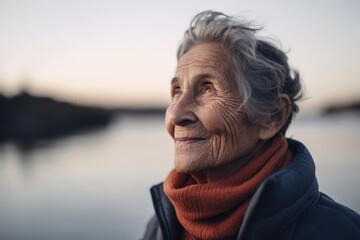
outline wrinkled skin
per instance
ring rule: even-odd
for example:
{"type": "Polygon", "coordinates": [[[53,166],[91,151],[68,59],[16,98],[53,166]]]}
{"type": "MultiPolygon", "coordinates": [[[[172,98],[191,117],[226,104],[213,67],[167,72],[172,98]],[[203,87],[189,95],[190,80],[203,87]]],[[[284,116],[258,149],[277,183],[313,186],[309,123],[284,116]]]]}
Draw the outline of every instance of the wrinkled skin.
{"type": "Polygon", "coordinates": [[[171,95],[172,99],[166,113],[166,122],[167,130],[174,140],[175,148],[174,166],[177,171],[202,176],[202,181],[210,181],[220,179],[230,175],[242,166],[262,147],[263,143],[259,137],[261,127],[249,121],[245,112],[239,109],[242,99],[232,72],[230,60],[221,45],[214,43],[203,43],[194,47],[183,56],[179,60],[175,75],[171,83],[171,95]]]}

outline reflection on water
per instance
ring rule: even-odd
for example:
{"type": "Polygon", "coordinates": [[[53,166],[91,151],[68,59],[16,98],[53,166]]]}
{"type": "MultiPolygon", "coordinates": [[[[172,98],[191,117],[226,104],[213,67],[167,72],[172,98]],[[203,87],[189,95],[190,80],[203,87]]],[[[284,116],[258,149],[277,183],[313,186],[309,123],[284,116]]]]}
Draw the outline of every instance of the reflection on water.
{"type": "MultiPolygon", "coordinates": [[[[0,239],[30,240],[59,239],[138,239],[142,234],[147,221],[153,212],[148,190],[151,185],[161,181],[172,166],[172,143],[165,130],[163,118],[123,118],[112,125],[106,130],[84,135],[75,136],[38,146],[33,149],[22,151],[10,144],[0,146],[0,239]]],[[[304,142],[313,154],[317,165],[317,173],[321,189],[334,198],[360,212],[360,195],[357,190],[360,179],[358,172],[360,168],[360,126],[357,118],[348,116],[323,119],[298,119],[289,131],[289,135],[304,142]]]]}

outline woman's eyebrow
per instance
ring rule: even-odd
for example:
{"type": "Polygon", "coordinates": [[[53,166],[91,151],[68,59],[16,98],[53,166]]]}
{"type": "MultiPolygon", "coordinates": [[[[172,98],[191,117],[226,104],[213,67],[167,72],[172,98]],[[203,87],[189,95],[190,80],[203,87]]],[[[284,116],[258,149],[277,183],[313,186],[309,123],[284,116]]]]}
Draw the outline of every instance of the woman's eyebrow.
{"type": "Polygon", "coordinates": [[[178,85],[180,80],[178,77],[173,77],[171,80],[170,84],[173,85],[178,85]]]}
{"type": "MultiPolygon", "coordinates": [[[[206,78],[209,78],[214,77],[212,75],[207,73],[202,73],[204,74],[199,74],[194,76],[193,81],[193,83],[196,83],[206,78]]],[[[181,83],[182,81],[181,79],[177,77],[173,77],[171,80],[170,84],[173,85],[179,85],[180,81],[181,83]]]]}
{"type": "MultiPolygon", "coordinates": [[[[217,79],[217,78],[214,74],[208,73],[203,73],[195,75],[192,82],[195,84],[196,84],[201,81],[205,79],[209,79],[209,78],[213,79],[217,79]]],[[[182,82],[182,79],[181,79],[177,77],[173,77],[170,82],[171,86],[178,85],[182,82]]]]}

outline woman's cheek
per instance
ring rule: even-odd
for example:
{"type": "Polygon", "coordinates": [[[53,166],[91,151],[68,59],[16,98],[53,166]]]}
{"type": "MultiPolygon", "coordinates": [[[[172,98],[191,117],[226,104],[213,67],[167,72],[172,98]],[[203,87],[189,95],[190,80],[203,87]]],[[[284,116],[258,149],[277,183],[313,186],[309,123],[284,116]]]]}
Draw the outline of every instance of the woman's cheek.
{"type": "Polygon", "coordinates": [[[171,137],[174,137],[174,127],[175,127],[173,123],[171,121],[170,117],[170,113],[172,110],[173,106],[171,105],[166,109],[165,118],[165,122],[166,128],[168,132],[171,137]]]}
{"type": "Polygon", "coordinates": [[[211,105],[205,108],[199,109],[198,113],[198,117],[204,127],[205,128],[212,134],[221,134],[222,130],[223,122],[224,122],[222,118],[218,107],[214,105],[211,105]]]}

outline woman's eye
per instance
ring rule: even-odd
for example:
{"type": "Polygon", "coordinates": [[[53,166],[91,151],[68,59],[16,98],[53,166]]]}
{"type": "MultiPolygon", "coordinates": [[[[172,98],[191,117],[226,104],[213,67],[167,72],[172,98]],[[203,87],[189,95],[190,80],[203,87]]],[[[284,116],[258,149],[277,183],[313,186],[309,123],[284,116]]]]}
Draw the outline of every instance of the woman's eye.
{"type": "Polygon", "coordinates": [[[171,96],[172,94],[172,99],[176,99],[180,97],[181,95],[181,89],[179,87],[175,87],[177,88],[172,89],[172,92],[171,96]]]}
{"type": "Polygon", "coordinates": [[[215,88],[214,88],[213,84],[209,83],[205,83],[207,84],[204,84],[201,90],[201,93],[204,94],[213,94],[215,92],[215,88]]]}

